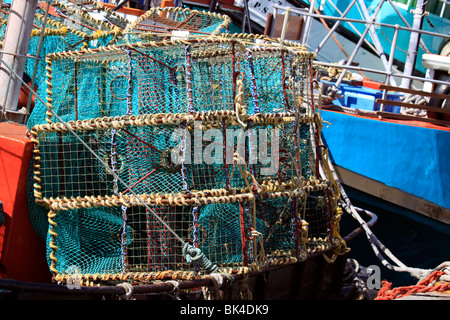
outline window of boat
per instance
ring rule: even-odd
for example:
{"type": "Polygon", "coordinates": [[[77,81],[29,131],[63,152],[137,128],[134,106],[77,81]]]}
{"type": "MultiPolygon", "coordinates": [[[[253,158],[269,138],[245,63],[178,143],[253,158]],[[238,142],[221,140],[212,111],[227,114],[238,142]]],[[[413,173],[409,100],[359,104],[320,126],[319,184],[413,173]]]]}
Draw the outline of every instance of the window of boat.
{"type": "Polygon", "coordinates": [[[393,0],[393,2],[397,3],[399,6],[405,9],[408,9],[410,7],[415,7],[417,2],[417,0],[393,0]]]}
{"type": "MultiPolygon", "coordinates": [[[[427,0],[425,10],[430,13],[446,19],[450,19],[450,0],[427,0]]],[[[417,0],[393,0],[398,6],[406,10],[414,9],[417,3],[417,0]]]]}
{"type": "Polygon", "coordinates": [[[426,6],[426,11],[427,11],[432,14],[442,17],[446,19],[450,19],[450,0],[428,0],[426,6]]]}

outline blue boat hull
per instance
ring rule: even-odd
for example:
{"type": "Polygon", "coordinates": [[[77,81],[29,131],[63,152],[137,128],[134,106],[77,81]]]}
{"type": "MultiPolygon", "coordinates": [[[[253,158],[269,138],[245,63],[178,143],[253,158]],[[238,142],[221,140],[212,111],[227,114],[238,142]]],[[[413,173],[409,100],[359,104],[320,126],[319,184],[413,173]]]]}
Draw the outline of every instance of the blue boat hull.
{"type": "Polygon", "coordinates": [[[332,161],[346,178],[349,185],[370,193],[376,192],[380,198],[390,201],[446,223],[450,225],[450,148],[450,132],[448,128],[429,127],[409,125],[395,121],[389,121],[332,111],[322,111],[322,119],[330,124],[325,123],[322,131],[324,142],[329,149],[332,161]]]}

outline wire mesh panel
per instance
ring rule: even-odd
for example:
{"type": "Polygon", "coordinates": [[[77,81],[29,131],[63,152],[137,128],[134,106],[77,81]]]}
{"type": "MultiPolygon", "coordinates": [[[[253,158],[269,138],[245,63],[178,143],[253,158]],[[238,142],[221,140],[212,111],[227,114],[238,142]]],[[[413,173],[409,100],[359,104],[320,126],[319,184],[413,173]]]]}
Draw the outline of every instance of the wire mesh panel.
{"type": "MultiPolygon", "coordinates": [[[[68,128],[60,124],[37,126],[33,131],[36,141],[35,159],[39,161],[39,179],[37,185],[40,200],[61,197],[74,199],[78,197],[104,197],[117,195],[142,194],[176,194],[182,192],[197,192],[205,190],[217,190],[229,193],[238,190],[268,190],[280,188],[295,189],[297,185],[303,183],[299,178],[308,180],[312,177],[309,162],[312,156],[312,149],[309,143],[309,131],[304,130],[297,136],[296,127],[290,123],[275,126],[271,124],[259,125],[245,132],[242,128],[231,126],[225,128],[220,125],[202,132],[201,121],[195,121],[188,130],[184,125],[175,124],[155,125],[132,125],[123,120],[114,122],[114,118],[109,122],[104,119],[98,119],[96,123],[90,121],[78,122],[71,122],[68,128]],[[297,140],[301,142],[302,150],[296,150],[297,140]],[[67,129],[75,130],[77,136],[67,129]]],[[[151,116],[137,118],[136,123],[154,120],[151,116]]],[[[166,119],[159,115],[158,119],[162,121],[174,121],[170,117],[166,119]]]]}
{"type": "MultiPolygon", "coordinates": [[[[125,29],[130,22],[125,18],[116,12],[111,10],[103,5],[100,1],[82,1],[60,0],[58,1],[51,1],[49,13],[52,19],[82,33],[88,34],[88,38],[95,38],[96,35],[102,34],[112,34],[119,35],[119,32],[125,29]]],[[[44,4],[38,11],[39,13],[43,13],[46,8],[44,4]]]]}
{"type": "Polygon", "coordinates": [[[62,196],[73,197],[96,196],[109,196],[130,193],[130,187],[137,193],[175,193],[183,190],[180,167],[170,167],[170,154],[165,154],[177,145],[169,140],[176,127],[172,126],[144,127],[127,127],[119,129],[103,130],[93,130],[86,132],[78,132],[79,141],[69,132],[48,132],[40,138],[41,185],[43,198],[48,198],[62,196]],[[126,185],[117,181],[114,177],[113,173],[117,175],[126,185]],[[86,147],[87,145],[97,156],[96,158],[86,147]]]}
{"type": "Polygon", "coordinates": [[[188,34],[192,36],[205,36],[218,35],[227,31],[231,20],[228,16],[220,14],[204,11],[200,11],[177,7],[178,8],[169,7],[165,8],[152,8],[127,27],[124,31],[124,37],[120,41],[136,42],[146,40],[161,40],[171,34],[175,30],[174,36],[184,36],[188,34]]]}
{"type": "MultiPolygon", "coordinates": [[[[49,54],[55,54],[67,51],[98,48],[115,42],[122,29],[114,25],[109,23],[100,16],[96,17],[104,20],[97,20],[95,16],[89,16],[88,10],[81,11],[81,7],[68,7],[58,2],[54,2],[48,12],[48,17],[45,18],[46,7],[38,6],[34,21],[34,26],[28,48],[28,55],[35,56],[44,57],[49,54]]],[[[45,97],[47,89],[47,62],[42,58],[40,59],[26,59],[25,64],[24,71],[33,81],[38,96],[45,97]]],[[[40,123],[45,123],[45,118],[46,106],[41,103],[37,103],[33,108],[27,124],[29,128],[40,123]]],[[[107,12],[105,8],[99,7],[99,4],[92,4],[97,8],[89,11],[107,12]]]]}
{"type": "Polygon", "coordinates": [[[179,272],[196,277],[205,272],[241,268],[263,268],[274,263],[300,261],[317,248],[330,247],[335,240],[336,200],[329,181],[319,177],[318,129],[309,70],[309,55],[302,47],[263,43],[235,38],[205,39],[196,38],[135,45],[130,44],[48,56],[47,123],[34,126],[30,131],[34,141],[34,194],[36,203],[50,209],[48,234],[49,262],[56,279],[63,281],[75,269],[91,281],[94,273],[101,275],[100,281],[128,277],[151,280],[162,274],[173,278],[179,272]]]}
{"type": "MultiPolygon", "coordinates": [[[[292,96],[295,87],[288,84],[295,76],[291,70],[305,67],[295,61],[300,58],[294,52],[289,53],[279,47],[267,47],[245,48],[236,40],[203,40],[193,41],[176,40],[158,44],[123,45],[85,51],[61,53],[47,56],[47,75],[49,86],[46,98],[49,106],[63,121],[72,121],[130,114],[202,112],[211,111],[230,111],[237,112],[244,117],[248,115],[263,113],[275,113],[293,111],[297,102],[292,96]]],[[[59,120],[50,114],[46,122],[59,120]]],[[[305,91],[304,87],[297,92],[305,91]]]]}

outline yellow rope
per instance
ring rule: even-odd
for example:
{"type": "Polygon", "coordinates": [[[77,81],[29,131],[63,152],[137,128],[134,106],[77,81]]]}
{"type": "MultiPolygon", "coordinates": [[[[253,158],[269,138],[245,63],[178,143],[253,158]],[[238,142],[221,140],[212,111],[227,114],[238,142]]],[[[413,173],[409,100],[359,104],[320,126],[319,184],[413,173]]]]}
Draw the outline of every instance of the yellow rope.
{"type": "MultiPolygon", "coordinates": [[[[184,206],[217,203],[230,203],[250,201],[254,199],[254,192],[253,188],[250,184],[246,188],[238,189],[218,189],[198,191],[193,191],[187,196],[183,194],[143,194],[138,196],[148,205],[157,206],[184,206]]],[[[139,200],[133,195],[126,195],[121,194],[115,195],[72,197],[63,196],[55,198],[37,198],[36,203],[53,208],[55,210],[65,210],[98,207],[108,207],[131,206],[142,205],[139,200]]],[[[309,181],[313,183],[307,183],[302,187],[287,184],[280,186],[273,186],[270,190],[263,185],[258,193],[262,197],[268,199],[283,198],[304,197],[305,193],[313,191],[326,190],[329,186],[327,181],[309,181]]],[[[249,175],[243,171],[246,176],[249,175]]]]}
{"type": "MultiPolygon", "coordinates": [[[[331,203],[332,209],[335,213],[332,218],[333,230],[331,237],[333,241],[337,242],[337,246],[334,248],[332,258],[328,258],[324,253],[323,256],[328,263],[334,263],[338,256],[343,255],[349,252],[350,250],[347,246],[344,239],[340,236],[340,221],[342,214],[343,210],[338,205],[338,201],[340,197],[340,187],[338,183],[334,177],[331,170],[328,149],[322,146],[321,149],[321,161],[323,170],[324,170],[327,181],[329,181],[331,185],[331,203]]],[[[318,84],[316,84],[316,89],[318,89],[319,95],[319,111],[316,115],[316,126],[320,137],[321,137],[321,131],[323,127],[321,115],[322,100],[322,96],[318,84]]],[[[320,144],[323,145],[323,143],[320,138],[320,144]]]]}
{"type": "Polygon", "coordinates": [[[56,268],[57,261],[58,261],[55,255],[55,253],[58,249],[58,248],[55,243],[56,237],[58,236],[56,232],[55,233],[55,229],[57,225],[54,221],[53,219],[56,217],[56,213],[51,209],[48,214],[48,220],[50,227],[48,231],[51,237],[49,244],[50,249],[51,247],[50,258],[52,261],[51,266],[50,264],[50,269],[54,274],[58,274],[59,272],[56,268]]]}

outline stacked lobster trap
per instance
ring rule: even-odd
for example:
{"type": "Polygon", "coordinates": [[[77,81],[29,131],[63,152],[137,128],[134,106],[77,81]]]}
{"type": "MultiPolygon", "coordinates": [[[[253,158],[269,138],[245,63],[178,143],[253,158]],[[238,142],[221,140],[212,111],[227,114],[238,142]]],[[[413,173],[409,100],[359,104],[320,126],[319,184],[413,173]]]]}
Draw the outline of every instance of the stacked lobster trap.
{"type": "Polygon", "coordinates": [[[138,19],[127,26],[124,31],[122,41],[129,42],[135,42],[166,39],[169,34],[186,36],[188,34],[191,36],[205,36],[209,37],[219,35],[228,31],[231,20],[228,16],[212,12],[207,12],[187,9],[179,7],[169,7],[165,8],[152,9],[141,15],[138,19]]]}
{"type": "Polygon", "coordinates": [[[329,179],[321,178],[320,121],[314,101],[310,54],[301,46],[252,36],[224,35],[220,37],[173,38],[158,42],[139,42],[47,55],[47,114],[44,122],[31,127],[32,138],[35,143],[33,168],[35,219],[48,220],[48,231],[44,225],[50,268],[57,281],[65,282],[75,269],[87,283],[107,283],[115,280],[142,281],[195,278],[211,272],[231,273],[264,268],[270,265],[302,261],[310,254],[339,246],[339,211],[336,190],[329,179]]]}

